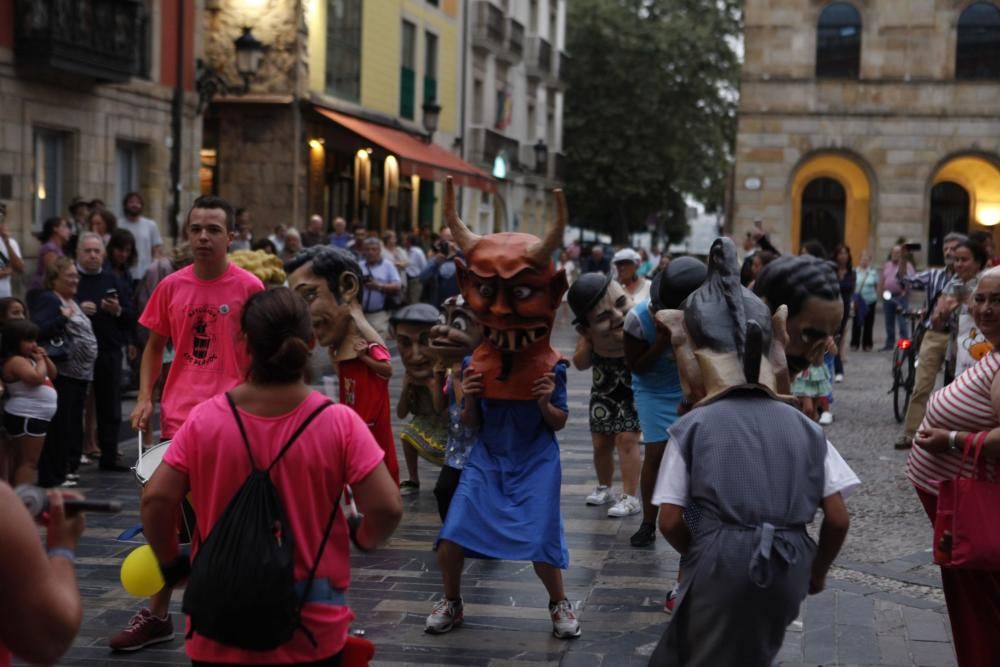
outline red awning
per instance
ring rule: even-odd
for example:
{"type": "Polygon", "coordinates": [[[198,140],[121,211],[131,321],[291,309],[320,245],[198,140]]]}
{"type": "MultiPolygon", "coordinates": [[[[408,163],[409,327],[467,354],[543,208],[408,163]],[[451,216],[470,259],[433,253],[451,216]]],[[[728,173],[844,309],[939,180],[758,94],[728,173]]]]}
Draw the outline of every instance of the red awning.
{"type": "Polygon", "coordinates": [[[496,192],[496,181],[488,174],[434,143],[426,143],[406,132],[363,120],[317,106],[316,111],[327,118],[395,155],[400,165],[400,174],[405,175],[417,175],[423,179],[434,181],[443,181],[447,176],[451,176],[457,185],[471,187],[490,192],[496,192]]]}

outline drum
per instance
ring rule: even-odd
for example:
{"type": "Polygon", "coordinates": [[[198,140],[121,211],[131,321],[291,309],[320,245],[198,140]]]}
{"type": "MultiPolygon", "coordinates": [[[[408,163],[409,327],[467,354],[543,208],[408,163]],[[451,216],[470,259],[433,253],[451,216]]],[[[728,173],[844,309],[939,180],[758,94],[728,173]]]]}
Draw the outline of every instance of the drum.
{"type": "MultiPolygon", "coordinates": [[[[146,485],[162,462],[166,452],[171,444],[168,439],[156,445],[143,452],[140,441],[140,454],[134,469],[135,475],[141,491],[146,485]]],[[[188,544],[192,542],[193,529],[195,525],[195,515],[188,498],[185,498],[180,509],[179,534],[179,540],[181,544],[188,544]]]]}
{"type": "Polygon", "coordinates": [[[144,452],[140,449],[140,455],[134,468],[135,476],[140,487],[144,487],[148,482],[157,468],[162,462],[165,454],[170,445],[170,440],[159,443],[144,452]]]}

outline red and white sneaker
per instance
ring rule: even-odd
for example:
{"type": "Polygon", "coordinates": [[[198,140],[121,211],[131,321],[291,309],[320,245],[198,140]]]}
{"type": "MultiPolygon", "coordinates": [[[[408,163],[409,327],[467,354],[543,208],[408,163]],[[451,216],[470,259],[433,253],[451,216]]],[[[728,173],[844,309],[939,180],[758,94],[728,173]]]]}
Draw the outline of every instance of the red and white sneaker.
{"type": "Polygon", "coordinates": [[[667,614],[671,614],[673,613],[676,600],[677,596],[677,587],[668,592],[665,599],[663,607],[663,611],[667,614]]]}

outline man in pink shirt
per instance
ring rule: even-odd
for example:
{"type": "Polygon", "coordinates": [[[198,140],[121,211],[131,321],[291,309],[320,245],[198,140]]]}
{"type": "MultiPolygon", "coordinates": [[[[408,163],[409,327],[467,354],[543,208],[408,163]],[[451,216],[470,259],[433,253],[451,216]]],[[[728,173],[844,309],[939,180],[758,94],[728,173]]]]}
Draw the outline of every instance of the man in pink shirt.
{"type": "MultiPolygon", "coordinates": [[[[161,371],[164,348],[169,339],[177,352],[168,374],[161,401],[161,438],[171,440],[194,407],[242,382],[250,361],[240,337],[240,320],[244,304],[251,295],[264,289],[261,281],[254,275],[229,262],[226,252],[235,235],[235,215],[230,203],[216,196],[202,196],[195,200],[185,225],[185,232],[194,256],[194,263],[168,276],[156,286],[138,323],[149,329],[149,339],[142,357],[138,398],[131,416],[132,428],[145,431],[153,415],[152,392],[161,371]]],[[[123,630],[109,641],[113,650],[132,651],[173,639],[174,629],[169,614],[171,589],[165,588],[150,599],[149,608],[140,610],[123,630]]]]}

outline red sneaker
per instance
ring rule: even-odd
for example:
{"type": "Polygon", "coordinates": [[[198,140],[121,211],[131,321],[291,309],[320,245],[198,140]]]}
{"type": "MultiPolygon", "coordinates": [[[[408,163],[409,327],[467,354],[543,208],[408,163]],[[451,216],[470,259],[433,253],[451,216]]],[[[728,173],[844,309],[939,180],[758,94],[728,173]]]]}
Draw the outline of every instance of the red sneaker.
{"type": "Polygon", "coordinates": [[[110,639],[109,646],[112,650],[121,651],[136,651],[153,644],[169,641],[174,638],[174,628],[169,612],[165,619],[155,617],[148,608],[143,608],[132,617],[127,627],[110,639]]]}

